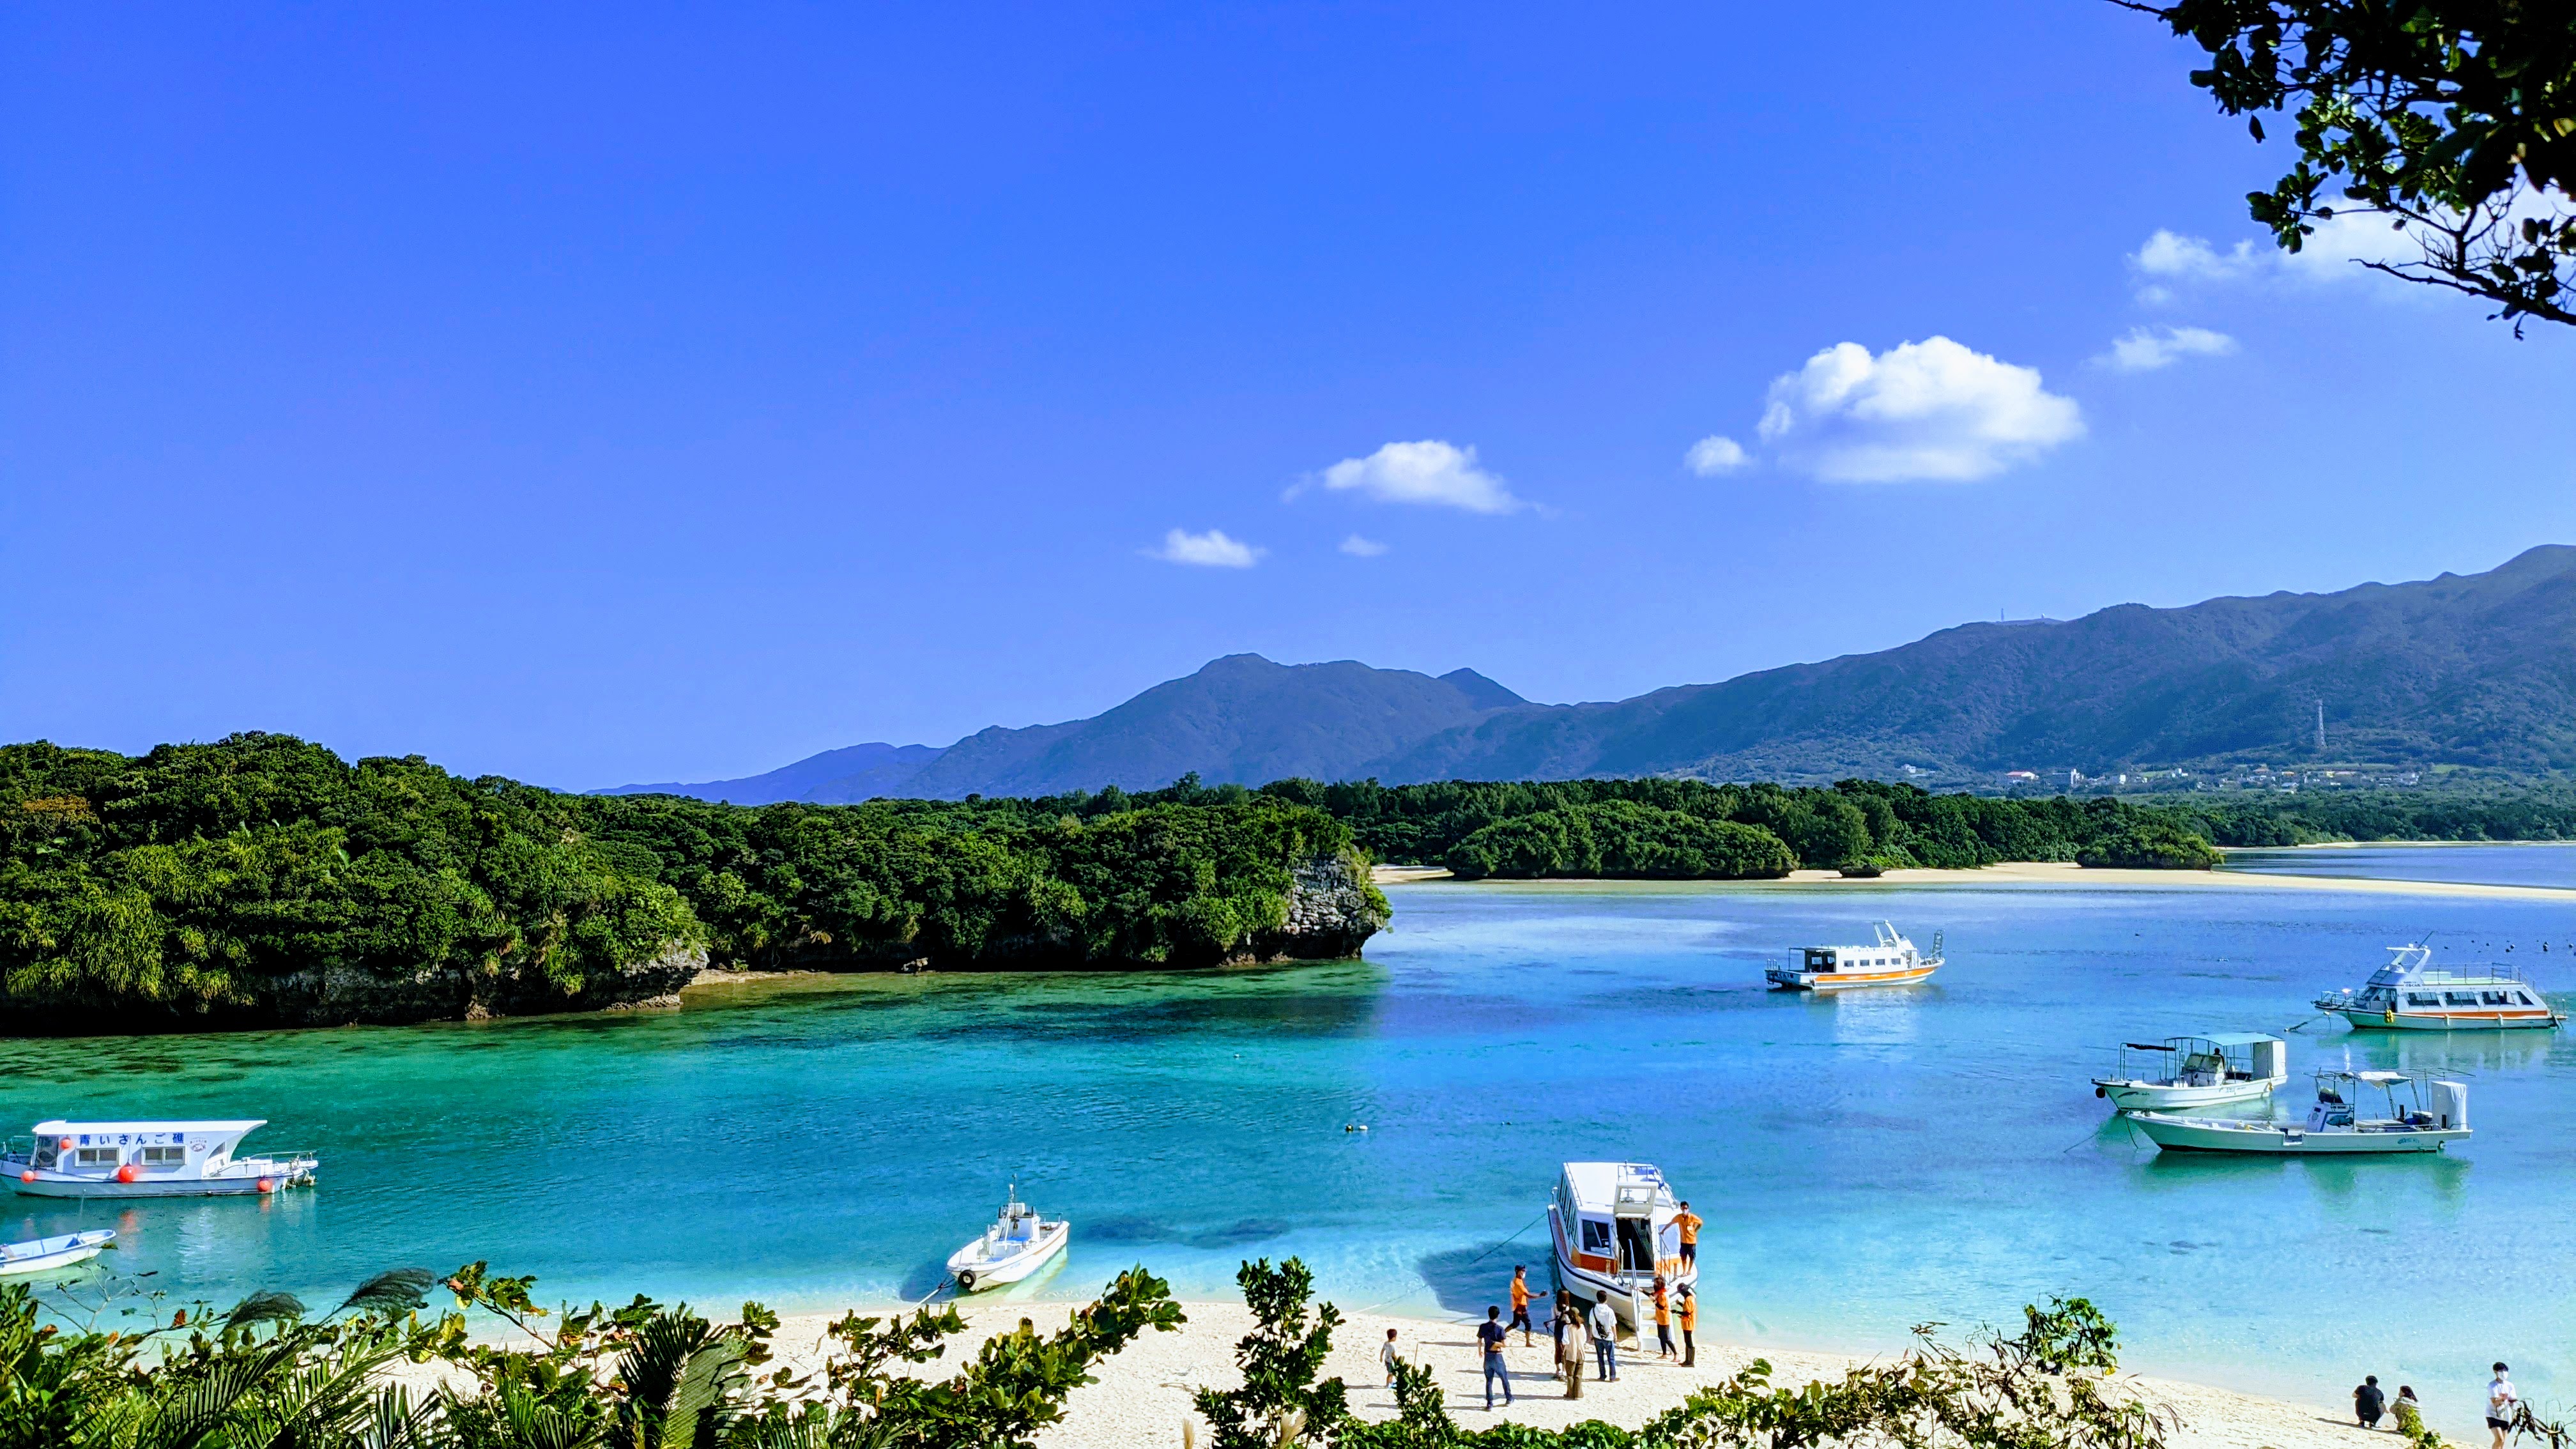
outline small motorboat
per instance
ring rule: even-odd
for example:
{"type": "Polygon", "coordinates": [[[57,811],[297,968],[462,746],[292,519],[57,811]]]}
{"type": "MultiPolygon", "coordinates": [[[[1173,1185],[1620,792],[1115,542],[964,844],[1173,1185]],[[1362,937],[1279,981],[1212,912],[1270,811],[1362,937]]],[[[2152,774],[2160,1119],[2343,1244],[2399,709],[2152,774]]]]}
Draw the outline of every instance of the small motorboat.
{"type": "Polygon", "coordinates": [[[2280,1037],[2250,1033],[2207,1033],[2170,1037],[2157,1044],[2124,1042],[2114,1075],[2092,1079],[2097,1094],[2122,1112],[2209,1106],[2267,1098],[2287,1078],[2286,1045],[2280,1037]]]}
{"type": "Polygon", "coordinates": [[[69,1268],[94,1259],[117,1236],[113,1230],[95,1229],[12,1244],[0,1244],[0,1277],[26,1276],[69,1268]]]}
{"type": "Polygon", "coordinates": [[[51,1120],[36,1124],[33,1137],[14,1139],[0,1154],[0,1171],[22,1195],[68,1198],[105,1198],[267,1194],[312,1183],[319,1159],[306,1154],[242,1157],[235,1154],[241,1138],[266,1123],[262,1120],[83,1122],[51,1120]]]}
{"type": "Polygon", "coordinates": [[[1620,1322],[1636,1330],[1654,1281],[1660,1275],[1671,1293],[1696,1285],[1697,1264],[1683,1257],[1676,1196],[1654,1165],[1617,1162],[1565,1162],[1548,1206],[1556,1280],[1588,1308],[1605,1291],[1620,1322]]]}
{"type": "Polygon", "coordinates": [[[2568,1020],[2534,986],[2509,969],[2490,967],[2467,974],[2432,967],[2432,948],[2418,943],[2387,948],[2392,956],[2359,990],[2348,988],[2323,994],[2312,1005],[2342,1017],[2356,1028],[2403,1030],[2445,1030],[2554,1029],[2568,1020]]]}
{"type": "Polygon", "coordinates": [[[998,1218],[985,1232],[950,1256],[945,1266],[963,1293],[1020,1281],[1062,1253],[1069,1241],[1070,1223],[1066,1219],[1044,1220],[1018,1199],[1014,1183],[998,1218]]]}
{"type": "Polygon", "coordinates": [[[1866,987],[1909,985],[1928,979],[1943,963],[1938,933],[1929,954],[1922,953],[1888,921],[1875,924],[1873,944],[1805,947],[1792,951],[1787,966],[1766,969],[1766,979],[1778,989],[1829,992],[1866,987]]]}
{"type": "Polygon", "coordinates": [[[2161,1150],[2253,1153],[2302,1156],[2436,1152],[2469,1136],[2465,1084],[2420,1073],[2377,1070],[2330,1070],[2317,1073],[2317,1099],[2303,1124],[2261,1119],[2191,1117],[2155,1112],[2129,1112],[2122,1118],[2145,1133],[2161,1150]],[[2350,1099],[2366,1089],[2378,1091],[2386,1101],[2386,1116],[2360,1117],[2350,1099]]]}

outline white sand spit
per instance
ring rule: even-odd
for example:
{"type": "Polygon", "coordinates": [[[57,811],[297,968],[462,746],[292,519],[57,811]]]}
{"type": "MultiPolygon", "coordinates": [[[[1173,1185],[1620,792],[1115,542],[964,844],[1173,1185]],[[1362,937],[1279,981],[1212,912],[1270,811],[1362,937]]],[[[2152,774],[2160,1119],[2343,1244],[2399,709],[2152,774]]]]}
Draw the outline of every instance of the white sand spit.
{"type": "MultiPolygon", "coordinates": [[[[1830,870],[1798,870],[1782,881],[1650,882],[1559,879],[1495,882],[1519,888],[1645,886],[1664,891],[1696,884],[1722,885],[1731,889],[1785,889],[1821,886],[1859,890],[1888,885],[1919,886],[2006,884],[2095,888],[2291,890],[2353,892],[2390,895],[2557,901],[2576,904],[2576,888],[2277,874],[2237,871],[2174,871],[2082,867],[2070,862],[2015,862],[1974,869],[1895,869],[1875,878],[1847,879],[1830,870]]],[[[1381,885],[1452,880],[1446,869],[1381,865],[1373,869],[1373,878],[1381,885]]]]}

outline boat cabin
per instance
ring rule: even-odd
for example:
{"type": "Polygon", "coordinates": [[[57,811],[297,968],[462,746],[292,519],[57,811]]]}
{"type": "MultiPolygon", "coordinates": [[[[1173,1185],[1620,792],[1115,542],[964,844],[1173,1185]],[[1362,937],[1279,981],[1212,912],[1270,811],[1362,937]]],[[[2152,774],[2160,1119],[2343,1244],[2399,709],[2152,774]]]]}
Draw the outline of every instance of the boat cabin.
{"type": "Polygon", "coordinates": [[[41,1172],[113,1178],[130,1166],[133,1176],[195,1177],[218,1173],[229,1164],[239,1140],[265,1120],[153,1122],[82,1122],[52,1120],[35,1124],[32,1138],[11,1139],[4,1162],[41,1172]]]}

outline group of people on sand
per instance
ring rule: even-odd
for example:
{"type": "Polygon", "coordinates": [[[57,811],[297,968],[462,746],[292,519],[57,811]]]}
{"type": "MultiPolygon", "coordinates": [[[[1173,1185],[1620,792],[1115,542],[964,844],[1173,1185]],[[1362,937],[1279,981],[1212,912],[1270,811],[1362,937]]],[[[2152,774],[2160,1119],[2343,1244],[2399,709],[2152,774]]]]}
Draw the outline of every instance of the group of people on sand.
{"type": "MultiPolygon", "coordinates": [[[[2393,1428],[2413,1439],[2422,1433],[2421,1406],[2411,1386],[2400,1385],[2396,1400],[2389,1400],[2376,1375],[2366,1375],[2364,1382],[2353,1391],[2354,1408],[2359,1427],[2377,1429],[2383,1416],[2393,1419],[2393,1428]]],[[[2491,1434],[2491,1449],[2505,1449],[2519,1402],[2518,1392],[2510,1381],[2508,1365],[2500,1360],[2492,1365],[2493,1378],[2487,1387],[2486,1424],[2491,1434]]]]}
{"type": "MultiPolygon", "coordinates": [[[[1594,1365],[1597,1381],[1611,1382],[1619,1379],[1618,1336],[1620,1321],[1607,1290],[1596,1290],[1591,1304],[1582,1303],[1574,1292],[1560,1287],[1555,1294],[1552,1317],[1542,1330],[1530,1313],[1534,1297],[1525,1265],[1515,1265],[1509,1287],[1510,1319],[1503,1319],[1501,1305],[1489,1305],[1486,1320],[1477,1327],[1477,1341],[1489,1412],[1499,1383],[1504,1405],[1514,1402],[1504,1351],[1510,1330],[1522,1331],[1524,1346],[1533,1346],[1536,1332],[1547,1331],[1553,1340],[1555,1375],[1564,1381],[1566,1398],[1581,1398],[1587,1356],[1594,1365]]],[[[1657,1357],[1684,1367],[1695,1367],[1696,1294],[1690,1286],[1671,1286],[1659,1272],[1640,1308],[1650,1305],[1657,1342],[1657,1357]],[[1676,1327],[1681,1331],[1678,1348],[1673,1334],[1676,1327]]],[[[1678,1231],[1681,1264],[1686,1268],[1696,1264],[1697,1231],[1703,1222],[1684,1201],[1673,1221],[1678,1231]]],[[[1398,1359],[1396,1330],[1390,1329],[1380,1355],[1388,1387],[1393,1387],[1398,1359]]],[[[1642,1346],[1643,1323],[1637,1329],[1642,1346]]]]}

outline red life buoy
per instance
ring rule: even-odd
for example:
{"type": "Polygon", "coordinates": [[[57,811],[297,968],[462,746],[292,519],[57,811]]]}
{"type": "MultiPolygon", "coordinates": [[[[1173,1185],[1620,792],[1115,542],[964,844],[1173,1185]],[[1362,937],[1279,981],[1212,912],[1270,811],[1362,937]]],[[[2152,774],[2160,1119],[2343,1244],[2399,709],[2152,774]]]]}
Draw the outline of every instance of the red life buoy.
{"type": "Polygon", "coordinates": [[[133,1183],[136,1179],[136,1170],[132,1164],[127,1164],[119,1167],[115,1175],[115,1180],[120,1183],[133,1183]]]}
{"type": "Polygon", "coordinates": [[[68,1152],[72,1150],[74,1146],[74,1140],[67,1136],[60,1139],[59,1144],[59,1150],[68,1152]]]}
{"type": "Polygon", "coordinates": [[[259,1192],[265,1194],[274,1192],[275,1186],[273,1179],[263,1177],[257,1180],[257,1188],[259,1192]]]}
{"type": "Polygon", "coordinates": [[[36,1171],[29,1169],[23,1171],[20,1175],[20,1181],[24,1183],[32,1183],[38,1180],[36,1171]]]}

